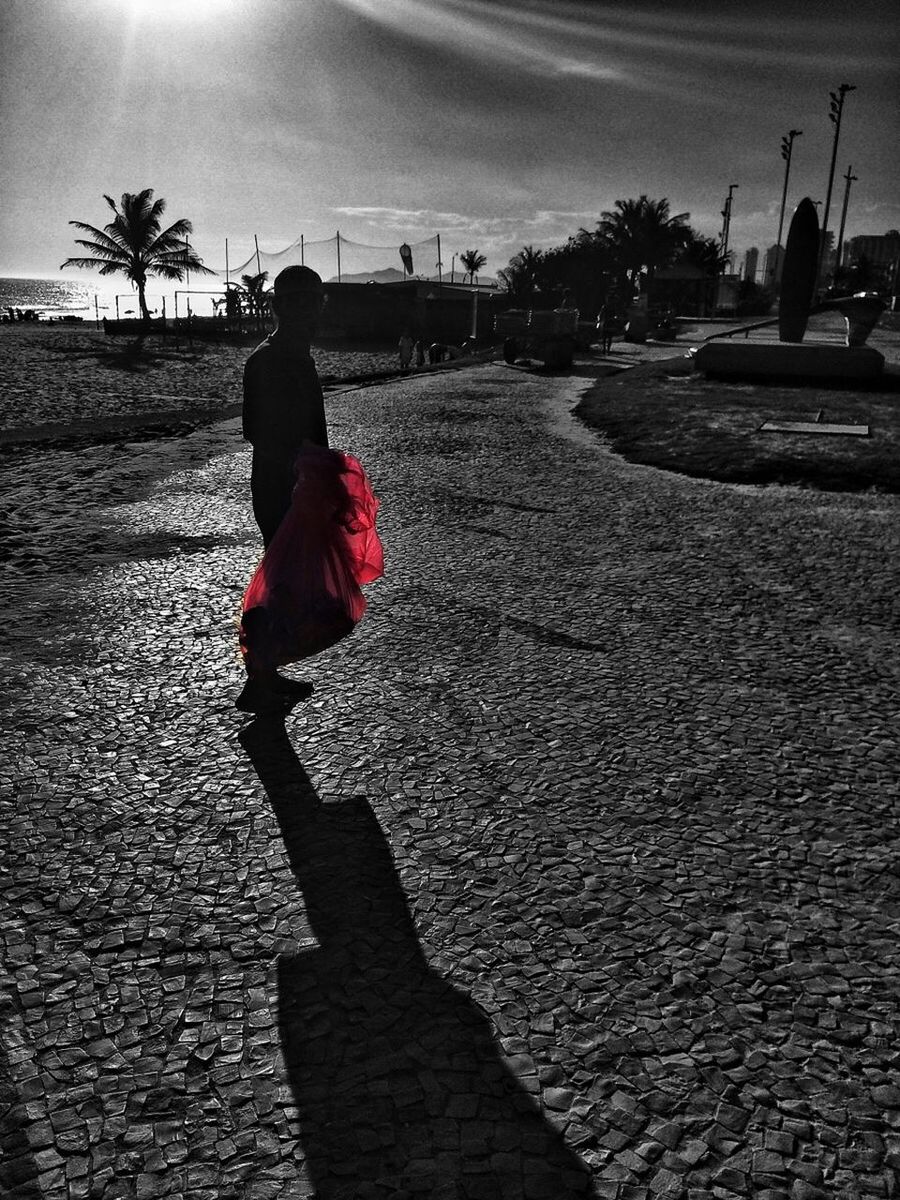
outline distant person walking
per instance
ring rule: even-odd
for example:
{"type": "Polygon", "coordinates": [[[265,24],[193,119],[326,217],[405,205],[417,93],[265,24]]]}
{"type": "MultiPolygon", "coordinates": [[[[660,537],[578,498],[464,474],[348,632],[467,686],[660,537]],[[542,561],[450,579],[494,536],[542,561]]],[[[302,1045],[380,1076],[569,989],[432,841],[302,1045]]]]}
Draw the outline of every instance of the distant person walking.
{"type": "Polygon", "coordinates": [[[596,331],[600,341],[603,355],[608,355],[611,351],[613,339],[617,326],[614,309],[606,303],[597,315],[596,331]]]}
{"type": "Polygon", "coordinates": [[[415,344],[412,338],[408,332],[404,331],[399,340],[399,359],[400,365],[403,370],[409,369],[412,360],[415,344]]]}
{"type": "Polygon", "coordinates": [[[422,367],[425,363],[426,357],[425,348],[423,340],[420,338],[414,342],[415,363],[417,367],[422,367]]]}

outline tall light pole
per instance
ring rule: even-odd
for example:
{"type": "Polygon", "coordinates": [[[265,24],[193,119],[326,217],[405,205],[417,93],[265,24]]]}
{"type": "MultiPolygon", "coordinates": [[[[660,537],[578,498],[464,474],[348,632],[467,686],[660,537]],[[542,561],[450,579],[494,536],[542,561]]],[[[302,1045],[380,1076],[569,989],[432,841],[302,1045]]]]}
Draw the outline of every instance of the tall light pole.
{"type": "Polygon", "coordinates": [[[802,135],[802,131],[793,129],[781,140],[781,155],[785,162],[785,171],[775,255],[773,261],[771,284],[775,284],[781,248],[781,243],[790,169],[791,165],[793,143],[795,138],[802,135]]]}
{"type": "Polygon", "coordinates": [[[730,184],[722,213],[723,225],[720,237],[720,242],[722,265],[721,280],[717,273],[715,311],[719,312],[723,305],[725,291],[724,286],[724,276],[727,272],[729,267],[728,254],[728,246],[733,192],[740,185],[730,184]]]}
{"type": "Polygon", "coordinates": [[[820,237],[820,246],[817,276],[817,288],[821,279],[833,183],[844,101],[847,93],[856,90],[856,86],[843,83],[839,86],[837,93],[830,92],[830,107],[829,118],[835,127],[832,153],[826,197],[820,237]]]}
{"type": "Polygon", "coordinates": [[[835,267],[835,276],[841,265],[841,254],[848,208],[850,190],[852,182],[857,181],[858,177],[852,174],[852,166],[848,165],[847,173],[843,177],[846,181],[839,232],[837,241],[835,267]]]}
{"type": "Polygon", "coordinates": [[[729,238],[733,191],[737,189],[739,185],[730,183],[724,209],[722,210],[723,222],[723,226],[721,234],[721,250],[723,259],[727,259],[728,253],[728,244],[729,238]]]}

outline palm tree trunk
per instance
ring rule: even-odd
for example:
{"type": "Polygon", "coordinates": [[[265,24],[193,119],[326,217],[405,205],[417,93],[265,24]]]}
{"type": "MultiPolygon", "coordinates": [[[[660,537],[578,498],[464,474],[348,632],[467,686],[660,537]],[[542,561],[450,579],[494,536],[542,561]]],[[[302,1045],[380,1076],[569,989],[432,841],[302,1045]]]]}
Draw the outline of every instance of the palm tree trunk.
{"type": "Polygon", "coordinates": [[[150,315],[145,296],[145,283],[139,281],[137,285],[138,289],[139,308],[140,308],[142,320],[148,323],[150,322],[150,315]]]}

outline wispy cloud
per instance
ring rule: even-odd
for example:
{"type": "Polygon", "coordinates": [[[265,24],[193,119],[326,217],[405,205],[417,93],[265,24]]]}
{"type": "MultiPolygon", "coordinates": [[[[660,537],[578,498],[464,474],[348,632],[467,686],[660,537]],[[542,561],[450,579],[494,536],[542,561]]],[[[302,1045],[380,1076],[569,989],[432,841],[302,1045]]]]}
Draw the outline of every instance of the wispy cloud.
{"type": "Polygon", "coordinates": [[[680,5],[676,13],[654,3],[633,8],[584,0],[464,0],[335,0],[347,9],[412,41],[463,54],[468,61],[510,68],[542,79],[575,80],[601,87],[613,85],[688,103],[729,107],[729,90],[696,86],[713,71],[727,74],[731,70],[752,67],[759,75],[791,69],[806,72],[836,68],[835,44],[841,44],[840,69],[894,70],[893,55],[873,51],[873,37],[877,45],[878,26],[861,18],[848,36],[846,9],[824,0],[815,22],[785,14],[776,21],[750,16],[726,7],[694,13],[680,5]]]}
{"type": "Polygon", "coordinates": [[[490,216],[430,209],[410,209],[387,206],[342,206],[332,210],[336,215],[367,222],[373,226],[391,230],[424,229],[430,231],[464,231],[468,233],[485,235],[508,234],[510,230],[548,230],[552,236],[559,229],[565,228],[575,232],[578,225],[595,220],[599,217],[599,212],[583,210],[540,210],[525,213],[490,216]]]}
{"type": "Polygon", "coordinates": [[[414,209],[386,206],[342,206],[334,209],[335,214],[366,221],[374,225],[392,229],[402,230],[411,227],[446,228],[467,226],[470,219],[463,214],[423,208],[414,209]]]}
{"type": "MultiPolygon", "coordinates": [[[[870,70],[873,64],[895,70],[895,57],[888,52],[873,55],[872,36],[883,24],[882,18],[867,21],[864,9],[855,13],[854,28],[848,28],[846,5],[838,0],[820,0],[816,22],[782,11],[776,21],[722,4],[713,10],[650,3],[629,6],[593,0],[490,0],[408,0],[415,4],[443,4],[460,20],[489,23],[494,29],[512,27],[520,39],[555,38],[570,46],[577,45],[584,51],[618,49],[683,58],[715,58],[721,61],[761,63],[764,57],[771,65],[818,67],[835,65],[834,39],[842,40],[842,63],[848,70],[864,64],[870,70]]],[[[393,0],[380,0],[387,8],[393,0]]]]}
{"type": "Polygon", "coordinates": [[[600,43],[594,48],[598,56],[573,55],[569,38],[572,32],[568,25],[558,26],[556,43],[547,40],[546,29],[529,14],[507,6],[465,3],[458,0],[337,0],[347,8],[408,38],[460,51],[471,58],[513,66],[543,77],[577,76],[598,82],[631,83],[622,66],[604,57],[600,43]]]}

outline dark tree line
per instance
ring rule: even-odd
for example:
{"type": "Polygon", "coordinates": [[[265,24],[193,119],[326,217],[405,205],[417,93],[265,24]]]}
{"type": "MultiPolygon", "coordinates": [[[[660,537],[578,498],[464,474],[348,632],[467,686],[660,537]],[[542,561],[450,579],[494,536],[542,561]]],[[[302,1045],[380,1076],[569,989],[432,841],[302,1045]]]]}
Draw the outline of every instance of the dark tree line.
{"type": "Polygon", "coordinates": [[[716,239],[699,235],[688,223],[689,213],[671,214],[668,199],[653,200],[642,194],[638,199],[616,201],[613,210],[603,212],[594,230],[581,229],[561,246],[545,250],[523,247],[498,274],[502,284],[520,306],[531,306],[537,294],[554,304],[567,292],[572,303],[584,314],[596,313],[605,305],[625,307],[642,283],[649,288],[658,269],[686,262],[700,269],[712,284],[727,265],[716,239]]]}

